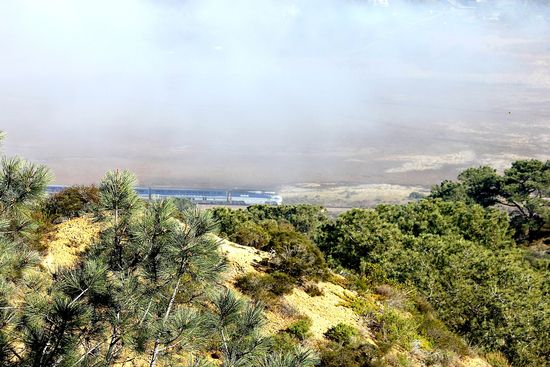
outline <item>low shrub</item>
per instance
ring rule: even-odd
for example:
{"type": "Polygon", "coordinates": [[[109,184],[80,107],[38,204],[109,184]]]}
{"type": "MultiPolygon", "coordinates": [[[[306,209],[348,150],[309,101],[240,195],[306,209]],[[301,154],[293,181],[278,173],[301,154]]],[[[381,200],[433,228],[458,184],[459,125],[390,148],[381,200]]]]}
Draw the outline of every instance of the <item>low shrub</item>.
{"type": "Polygon", "coordinates": [[[291,293],[295,285],[295,279],[288,275],[282,272],[277,271],[270,274],[266,274],[262,279],[262,283],[268,288],[270,292],[277,296],[282,296],[282,295],[291,293]]]}
{"type": "Polygon", "coordinates": [[[42,211],[37,210],[30,214],[30,218],[33,228],[33,230],[29,232],[28,237],[29,244],[33,250],[41,252],[47,249],[48,242],[52,240],[55,235],[55,226],[50,218],[42,211]]]}
{"type": "Polygon", "coordinates": [[[454,352],[459,355],[468,355],[470,352],[468,347],[464,340],[457,335],[451,332],[441,320],[437,319],[430,313],[425,315],[418,328],[419,333],[431,341],[437,348],[454,352]]]}
{"type": "Polygon", "coordinates": [[[346,324],[340,323],[327,330],[324,334],[325,337],[330,340],[342,345],[349,345],[353,340],[353,339],[359,335],[358,329],[346,324]]]}
{"type": "Polygon", "coordinates": [[[258,249],[262,249],[267,246],[269,242],[271,237],[267,230],[263,227],[257,224],[252,221],[248,221],[239,224],[235,227],[235,231],[230,237],[231,240],[241,245],[254,247],[258,249]]]}
{"type": "Polygon", "coordinates": [[[283,354],[293,352],[297,348],[299,344],[294,337],[287,332],[283,332],[276,333],[272,338],[272,347],[273,351],[279,353],[283,354]]]}
{"type": "Polygon", "coordinates": [[[303,317],[303,318],[291,324],[286,330],[288,333],[294,336],[300,340],[304,340],[308,337],[310,329],[312,325],[312,323],[311,319],[307,317],[303,317]]]}
{"type": "Polygon", "coordinates": [[[239,290],[255,299],[267,301],[275,297],[281,296],[292,292],[295,284],[295,280],[286,274],[281,272],[274,272],[274,273],[262,275],[255,273],[248,273],[237,278],[235,284],[239,290]]]}
{"type": "Polygon", "coordinates": [[[308,295],[312,297],[323,296],[324,294],[323,290],[318,286],[315,284],[310,284],[305,286],[304,290],[308,295]]]}
{"type": "Polygon", "coordinates": [[[271,238],[268,245],[265,250],[273,251],[274,255],[271,259],[269,263],[272,269],[284,272],[296,279],[316,280],[325,278],[328,273],[328,268],[323,255],[317,246],[305,235],[297,231],[289,224],[279,223],[277,228],[271,230],[270,234],[271,238]]]}
{"type": "Polygon", "coordinates": [[[99,203],[100,197],[98,188],[94,186],[72,186],[66,188],[59,192],[54,194],[47,199],[44,209],[44,213],[55,223],[59,222],[63,220],[82,216],[83,214],[92,212],[95,206],[99,203]]]}
{"type": "Polygon", "coordinates": [[[509,367],[511,366],[506,357],[500,352],[490,352],[485,355],[485,358],[489,364],[493,367],[509,367]]]}
{"type": "Polygon", "coordinates": [[[323,348],[320,352],[320,367],[374,367],[375,365],[373,362],[376,356],[376,350],[372,345],[368,344],[353,347],[349,345],[343,346],[332,342],[328,347],[323,348]]]}
{"type": "Polygon", "coordinates": [[[407,318],[394,309],[390,309],[376,315],[374,322],[377,325],[372,325],[372,329],[376,331],[376,337],[379,342],[380,349],[385,353],[390,350],[393,346],[398,345],[408,351],[411,347],[412,340],[418,339],[417,331],[416,330],[417,326],[415,320],[412,318],[407,318]]]}
{"type": "Polygon", "coordinates": [[[376,306],[373,300],[370,300],[360,296],[356,296],[352,294],[348,293],[343,293],[340,297],[342,301],[340,305],[347,307],[353,310],[355,314],[361,316],[365,316],[375,312],[376,306]]]}

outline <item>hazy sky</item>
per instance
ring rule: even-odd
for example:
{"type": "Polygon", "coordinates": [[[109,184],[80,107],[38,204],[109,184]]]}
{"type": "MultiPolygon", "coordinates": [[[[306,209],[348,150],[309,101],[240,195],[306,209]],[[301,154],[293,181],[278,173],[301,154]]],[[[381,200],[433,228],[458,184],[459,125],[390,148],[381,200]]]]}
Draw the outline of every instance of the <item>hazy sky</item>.
{"type": "Polygon", "coordinates": [[[376,6],[367,1],[337,0],[286,1],[276,0],[163,0],[93,0],[16,0],[0,2],[0,128],[8,133],[5,150],[50,165],[58,183],[83,183],[95,181],[109,168],[128,168],[136,171],[143,184],[269,187],[292,182],[379,182],[428,184],[453,175],[463,166],[488,163],[503,167],[511,160],[523,157],[550,157],[550,22],[547,8],[530,8],[510,2],[486,2],[473,10],[430,1],[419,5],[391,2],[389,7],[376,6]]]}

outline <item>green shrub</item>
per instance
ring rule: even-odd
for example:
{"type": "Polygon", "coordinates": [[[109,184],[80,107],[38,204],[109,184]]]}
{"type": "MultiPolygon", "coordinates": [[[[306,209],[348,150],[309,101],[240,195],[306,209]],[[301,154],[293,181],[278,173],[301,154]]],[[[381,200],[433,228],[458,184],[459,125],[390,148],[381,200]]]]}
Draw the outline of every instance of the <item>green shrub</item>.
{"type": "Polygon", "coordinates": [[[362,345],[355,347],[348,345],[343,346],[332,342],[332,344],[320,350],[320,367],[369,367],[374,366],[373,361],[376,355],[376,351],[372,345],[368,344],[362,345]]]}
{"type": "Polygon", "coordinates": [[[273,269],[284,272],[297,279],[311,279],[313,280],[325,278],[328,272],[328,269],[323,255],[316,245],[306,236],[298,232],[290,226],[279,226],[278,230],[272,233],[270,242],[267,248],[274,251],[276,255],[270,260],[270,265],[273,269]]]}
{"type": "Polygon", "coordinates": [[[469,349],[466,343],[457,335],[451,332],[442,321],[437,319],[429,312],[423,319],[418,328],[421,335],[425,337],[433,343],[437,347],[443,350],[446,350],[454,352],[459,355],[469,355],[469,349]]]}
{"type": "Polygon", "coordinates": [[[366,298],[354,295],[350,293],[345,293],[339,296],[342,300],[341,305],[348,308],[352,309],[354,313],[360,316],[364,316],[368,315],[372,313],[376,310],[376,306],[373,300],[366,299],[366,298]]]}
{"type": "Polygon", "coordinates": [[[235,228],[235,232],[229,237],[232,241],[245,246],[249,246],[254,247],[258,249],[262,249],[267,246],[270,240],[270,235],[266,229],[252,221],[248,221],[238,224],[235,228]]]}
{"type": "Polygon", "coordinates": [[[418,338],[415,320],[411,318],[407,318],[403,316],[397,311],[393,309],[389,309],[377,315],[376,320],[377,324],[374,328],[376,330],[376,337],[379,342],[380,348],[384,353],[390,350],[393,346],[397,345],[400,346],[406,350],[410,349],[412,341],[418,338]]]}
{"type": "Polygon", "coordinates": [[[240,291],[253,297],[259,293],[262,289],[261,282],[261,276],[255,273],[247,273],[247,274],[237,277],[235,281],[235,285],[240,291]]]}
{"type": "Polygon", "coordinates": [[[320,228],[323,224],[327,223],[329,219],[327,210],[323,207],[304,204],[297,205],[282,205],[278,206],[264,205],[254,205],[245,209],[256,222],[260,222],[264,220],[275,220],[279,222],[285,221],[298,231],[309,236],[310,238],[314,238],[320,228]]]}
{"type": "Polygon", "coordinates": [[[209,211],[216,222],[218,223],[220,235],[226,238],[230,237],[235,233],[236,227],[240,224],[245,222],[251,220],[250,214],[246,211],[242,209],[237,210],[226,207],[218,207],[209,209],[209,211]]]}
{"type": "Polygon", "coordinates": [[[292,352],[299,346],[299,342],[291,335],[288,332],[282,331],[273,336],[271,339],[273,351],[279,353],[283,354],[292,352]]]}
{"type": "Polygon", "coordinates": [[[310,318],[306,317],[303,318],[293,323],[288,327],[286,331],[300,340],[304,340],[308,337],[310,329],[312,325],[312,322],[310,318]]]}
{"type": "Polygon", "coordinates": [[[493,367],[509,367],[511,366],[508,361],[507,359],[502,353],[498,352],[490,352],[485,355],[485,358],[489,364],[493,367]]]}
{"type": "Polygon", "coordinates": [[[54,194],[46,200],[44,212],[53,222],[58,222],[62,220],[78,217],[86,213],[92,212],[94,207],[99,203],[99,191],[97,187],[93,186],[72,186],[66,188],[59,192],[54,194]]]}
{"type": "Polygon", "coordinates": [[[340,323],[327,330],[324,334],[325,337],[330,340],[342,345],[348,345],[352,342],[355,337],[359,335],[358,329],[346,324],[340,323]]]}
{"type": "Polygon", "coordinates": [[[323,290],[317,285],[315,284],[310,284],[305,286],[304,290],[308,295],[312,297],[323,296],[324,294],[323,290]]]}
{"type": "Polygon", "coordinates": [[[282,272],[272,272],[274,273],[264,275],[261,281],[266,288],[272,293],[277,296],[282,296],[282,295],[291,293],[295,285],[295,279],[286,274],[282,272]]]}
{"type": "Polygon", "coordinates": [[[235,284],[239,290],[257,300],[269,301],[273,298],[292,292],[295,284],[295,280],[286,274],[281,272],[274,272],[274,273],[262,275],[255,273],[248,273],[237,278],[235,284]]]}
{"type": "MultiPolygon", "coordinates": [[[[430,301],[438,315],[450,330],[461,335],[471,344],[487,350],[500,350],[515,365],[543,366],[550,352],[547,329],[550,321],[547,313],[539,312],[547,293],[545,267],[534,266],[525,258],[529,251],[514,245],[506,212],[460,202],[425,199],[405,205],[380,205],[374,210],[353,209],[342,214],[333,222],[324,226],[319,245],[329,260],[368,278],[387,279],[414,289],[430,301]]],[[[418,312],[425,312],[430,308],[425,305],[415,305],[418,312]]],[[[455,343],[451,339],[444,337],[439,343],[455,343]]],[[[402,308],[414,314],[406,303],[402,308]]]]}
{"type": "Polygon", "coordinates": [[[55,234],[55,226],[49,216],[48,216],[42,211],[39,210],[31,212],[30,217],[33,226],[33,230],[28,235],[28,239],[30,247],[34,250],[41,252],[47,249],[48,242],[52,240],[55,234]]]}

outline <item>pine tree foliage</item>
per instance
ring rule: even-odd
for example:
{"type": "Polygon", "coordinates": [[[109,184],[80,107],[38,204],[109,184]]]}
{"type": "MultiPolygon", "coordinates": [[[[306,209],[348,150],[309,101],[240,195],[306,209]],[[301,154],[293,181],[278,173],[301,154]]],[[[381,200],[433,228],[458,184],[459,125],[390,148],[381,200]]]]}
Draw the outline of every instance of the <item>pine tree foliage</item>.
{"type": "Polygon", "coordinates": [[[272,339],[263,335],[261,329],[265,322],[263,307],[260,303],[247,303],[237,298],[233,292],[228,289],[215,296],[212,301],[214,308],[212,319],[212,329],[216,332],[220,352],[222,356],[221,361],[221,367],[304,367],[313,366],[317,361],[309,351],[298,349],[289,353],[276,353],[271,349],[272,339]]]}
{"type": "MultiPolygon", "coordinates": [[[[50,179],[49,171],[45,167],[29,163],[18,157],[12,158],[2,156],[0,163],[0,366],[23,365],[23,359],[18,346],[22,344],[23,332],[18,332],[23,319],[20,306],[17,301],[16,296],[22,298],[33,294],[33,290],[42,286],[40,280],[29,275],[29,269],[36,268],[40,260],[39,255],[28,247],[24,241],[23,231],[29,228],[28,214],[37,201],[44,195],[44,190],[50,179]]],[[[0,131],[0,142],[4,135],[0,131]]]]}
{"type": "Polygon", "coordinates": [[[224,263],[217,250],[219,245],[218,241],[208,235],[215,227],[211,217],[203,212],[193,209],[184,213],[184,224],[174,226],[166,219],[168,213],[174,213],[173,203],[160,202],[152,203],[145,220],[148,224],[141,227],[154,229],[143,234],[139,238],[146,239],[145,243],[149,243],[149,251],[145,254],[146,260],[145,269],[149,270],[150,278],[162,296],[157,303],[151,321],[156,334],[150,365],[155,366],[160,354],[177,346],[182,346],[186,341],[185,335],[192,336],[198,335],[201,331],[197,328],[203,324],[202,319],[197,315],[194,323],[185,322],[193,313],[184,309],[175,310],[175,303],[178,298],[191,300],[201,295],[189,290],[200,290],[200,283],[211,283],[217,280],[224,267],[224,263]],[[163,232],[158,230],[161,223],[165,223],[165,228],[174,232],[163,232]],[[156,270],[152,275],[150,269],[156,270]]]}
{"type": "Polygon", "coordinates": [[[254,365],[263,355],[267,350],[269,340],[261,335],[259,331],[265,321],[261,313],[262,307],[260,304],[251,304],[247,305],[236,297],[233,292],[226,290],[218,295],[213,301],[215,309],[214,316],[214,328],[217,332],[220,340],[220,347],[222,355],[222,367],[242,367],[254,365]]]}
{"type": "Polygon", "coordinates": [[[503,175],[498,174],[496,170],[490,167],[484,166],[468,169],[459,174],[457,182],[451,181],[446,181],[432,188],[431,197],[451,201],[461,201],[480,204],[485,207],[496,205],[508,207],[512,217],[511,225],[516,231],[515,235],[516,239],[522,242],[535,240],[547,235],[550,230],[550,205],[548,199],[550,195],[550,161],[532,160],[520,160],[513,162],[510,168],[505,170],[503,175]]]}
{"type": "Polygon", "coordinates": [[[49,171],[46,167],[28,162],[19,157],[3,157],[0,163],[0,203],[2,211],[7,211],[16,210],[19,206],[28,204],[44,195],[45,189],[51,178],[49,171]]]}
{"type": "Polygon", "coordinates": [[[280,353],[270,354],[260,361],[259,367],[285,367],[308,366],[312,366],[318,364],[318,359],[312,355],[311,351],[302,349],[297,349],[294,353],[282,354],[280,353]]]}
{"type": "Polygon", "coordinates": [[[130,239],[133,220],[141,204],[134,188],[137,181],[134,175],[127,171],[120,171],[109,171],[102,180],[99,187],[100,195],[99,215],[98,220],[103,220],[105,215],[110,224],[102,234],[103,239],[103,243],[109,253],[110,263],[114,270],[123,270],[125,266],[124,262],[127,260],[124,252],[130,239]]]}
{"type": "Polygon", "coordinates": [[[18,157],[7,157],[3,156],[0,161],[0,233],[13,239],[23,237],[28,231],[32,229],[32,222],[29,215],[32,208],[39,200],[43,198],[46,187],[51,180],[51,175],[49,171],[46,167],[28,162],[18,157]]]}

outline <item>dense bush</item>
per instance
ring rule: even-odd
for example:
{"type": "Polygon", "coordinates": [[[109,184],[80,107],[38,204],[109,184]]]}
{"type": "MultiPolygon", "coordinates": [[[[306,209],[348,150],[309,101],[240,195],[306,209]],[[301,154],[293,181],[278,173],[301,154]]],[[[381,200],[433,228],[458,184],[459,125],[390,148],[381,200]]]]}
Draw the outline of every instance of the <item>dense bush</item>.
{"type": "MultiPolygon", "coordinates": [[[[485,210],[480,205],[461,202],[445,202],[438,200],[423,200],[403,206],[381,206],[374,210],[353,209],[343,214],[332,223],[325,226],[320,245],[331,261],[353,269],[361,275],[369,276],[373,268],[384,273],[383,277],[418,289],[431,304],[435,305],[437,313],[452,330],[467,338],[470,343],[490,351],[501,351],[517,365],[542,365],[548,361],[550,334],[548,271],[535,268],[526,260],[526,251],[516,248],[509,230],[506,214],[492,209],[485,210]]],[[[451,344],[457,344],[452,340],[446,340],[451,344]]]]}
{"type": "Polygon", "coordinates": [[[307,236],[295,231],[291,226],[279,226],[271,234],[271,239],[267,248],[275,253],[269,264],[275,269],[284,272],[297,279],[303,278],[306,279],[321,279],[325,277],[327,273],[327,266],[322,253],[316,245],[307,236]]]}
{"type": "Polygon", "coordinates": [[[359,335],[358,330],[350,325],[340,323],[328,329],[324,334],[326,338],[342,345],[347,345],[352,343],[353,339],[359,335]]]}
{"type": "Polygon", "coordinates": [[[295,280],[287,274],[280,272],[274,272],[269,274],[248,273],[237,278],[235,282],[236,287],[244,293],[258,300],[268,301],[273,298],[286,294],[291,293],[295,285],[295,280]]]}
{"type": "Polygon", "coordinates": [[[247,221],[243,223],[239,223],[235,228],[235,231],[230,237],[231,240],[241,245],[254,247],[258,249],[263,249],[267,247],[270,242],[271,236],[267,229],[260,225],[252,221],[247,221]]]}
{"type": "Polygon", "coordinates": [[[509,218],[506,212],[495,209],[485,209],[481,206],[476,204],[467,204],[463,202],[447,202],[440,200],[424,200],[406,205],[381,205],[376,208],[376,212],[384,222],[397,224],[402,234],[416,237],[429,234],[438,236],[449,235],[457,235],[466,240],[481,244],[489,248],[496,249],[508,248],[513,246],[512,232],[509,227],[509,218]]]}
{"type": "Polygon", "coordinates": [[[375,365],[373,361],[376,359],[377,352],[371,344],[364,344],[356,346],[350,345],[343,345],[336,343],[331,343],[330,345],[325,347],[321,350],[320,357],[321,361],[319,365],[321,367],[374,367],[375,365]]]}
{"type": "Polygon", "coordinates": [[[469,354],[469,348],[462,338],[449,331],[446,325],[440,320],[434,317],[433,313],[427,313],[422,317],[417,329],[421,335],[431,342],[441,350],[451,351],[459,355],[465,355],[469,354]]]}
{"type": "Polygon", "coordinates": [[[27,234],[27,238],[29,243],[29,247],[37,251],[41,252],[47,249],[48,245],[48,242],[52,240],[55,234],[55,225],[49,216],[48,216],[41,210],[35,210],[30,213],[29,218],[32,224],[33,230],[27,234]]]}
{"type": "Polygon", "coordinates": [[[100,196],[98,188],[94,186],[72,186],[66,188],[61,191],[50,196],[46,201],[44,211],[49,218],[55,222],[80,216],[86,213],[91,213],[95,207],[99,204],[100,196]]]}
{"type": "Polygon", "coordinates": [[[286,331],[300,340],[305,340],[309,335],[310,330],[312,325],[312,323],[311,319],[307,317],[304,317],[299,320],[289,325],[286,331]]]}
{"type": "Polygon", "coordinates": [[[353,209],[337,217],[336,221],[325,226],[319,242],[320,249],[326,254],[328,258],[345,267],[357,270],[369,263],[377,261],[377,257],[384,253],[385,250],[390,248],[403,241],[403,235],[399,229],[398,225],[384,220],[378,213],[372,210],[353,209]]]}
{"type": "Polygon", "coordinates": [[[312,238],[314,238],[321,226],[329,221],[327,210],[320,206],[304,204],[297,205],[282,205],[278,206],[258,205],[249,207],[248,210],[254,218],[258,221],[269,219],[279,221],[283,220],[291,224],[298,231],[312,238]]]}
{"type": "Polygon", "coordinates": [[[220,232],[230,236],[236,232],[236,227],[240,224],[249,221],[257,223],[273,220],[277,222],[285,222],[290,224],[298,231],[312,238],[316,236],[321,226],[329,221],[328,213],[323,207],[303,204],[304,205],[282,205],[278,206],[264,205],[256,205],[243,209],[234,210],[227,208],[215,208],[211,210],[215,218],[220,224],[220,232]]]}
{"type": "Polygon", "coordinates": [[[406,316],[394,309],[387,309],[382,312],[377,314],[371,325],[372,329],[375,330],[376,339],[379,341],[380,349],[386,352],[395,346],[403,347],[406,351],[410,349],[413,341],[419,339],[416,330],[416,324],[414,319],[406,316]]]}
{"type": "Polygon", "coordinates": [[[273,336],[272,339],[273,351],[280,353],[289,353],[295,350],[299,346],[299,342],[297,341],[295,337],[284,331],[281,331],[273,336]]]}
{"type": "Polygon", "coordinates": [[[309,284],[304,287],[304,291],[310,296],[312,297],[323,296],[324,294],[323,290],[317,285],[315,284],[309,284]]]}

